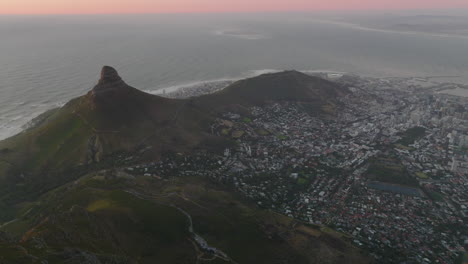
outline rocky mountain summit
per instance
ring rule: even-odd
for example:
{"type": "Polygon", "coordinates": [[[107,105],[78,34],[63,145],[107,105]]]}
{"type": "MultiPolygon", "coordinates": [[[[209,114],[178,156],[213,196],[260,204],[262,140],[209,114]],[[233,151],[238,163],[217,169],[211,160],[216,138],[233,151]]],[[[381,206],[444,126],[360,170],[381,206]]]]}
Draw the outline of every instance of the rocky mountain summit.
{"type": "Polygon", "coordinates": [[[104,66],[101,71],[101,77],[98,82],[98,83],[92,90],[92,92],[97,93],[104,92],[107,90],[115,90],[119,88],[127,86],[126,84],[119,75],[117,71],[117,70],[112,67],[108,66],[104,66]]]}

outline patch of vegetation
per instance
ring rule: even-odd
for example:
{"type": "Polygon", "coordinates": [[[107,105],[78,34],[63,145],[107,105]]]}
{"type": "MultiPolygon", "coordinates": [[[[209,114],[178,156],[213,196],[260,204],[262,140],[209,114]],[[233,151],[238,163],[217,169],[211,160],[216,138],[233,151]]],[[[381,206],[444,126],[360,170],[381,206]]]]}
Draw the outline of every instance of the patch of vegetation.
{"type": "Polygon", "coordinates": [[[233,132],[232,133],[232,137],[238,139],[236,138],[241,138],[245,133],[245,131],[238,130],[233,132]]]}
{"type": "Polygon", "coordinates": [[[264,129],[258,129],[254,131],[259,135],[264,136],[266,136],[270,134],[270,132],[264,129]]]}
{"type": "Polygon", "coordinates": [[[0,228],[0,231],[6,231],[11,235],[15,237],[19,237],[27,231],[28,231],[32,223],[27,219],[20,219],[18,220],[14,220],[6,224],[0,228]]]}
{"type": "Polygon", "coordinates": [[[56,169],[69,167],[73,164],[78,164],[80,161],[79,157],[82,157],[87,146],[87,142],[92,132],[82,120],[76,116],[64,110],[65,112],[57,113],[52,121],[48,122],[32,130],[19,140],[19,144],[27,143],[29,145],[19,146],[20,151],[26,151],[26,153],[21,153],[26,157],[25,166],[21,169],[32,173],[37,173],[47,168],[51,170],[56,169]]]}
{"type": "Polygon", "coordinates": [[[251,123],[252,121],[252,119],[247,117],[246,117],[242,119],[242,122],[247,123],[251,123]]]}
{"type": "Polygon", "coordinates": [[[90,212],[95,212],[101,210],[107,209],[111,209],[115,206],[112,201],[106,199],[103,199],[92,202],[86,209],[90,212]]]}
{"type": "MultiPolygon", "coordinates": [[[[52,258],[68,247],[78,248],[94,254],[109,254],[118,256],[122,254],[140,260],[144,263],[177,263],[195,259],[193,247],[187,239],[189,237],[187,217],[175,208],[143,200],[123,191],[115,190],[113,191],[87,188],[86,183],[66,192],[59,189],[40,199],[44,204],[38,214],[49,214],[48,218],[26,235],[25,240],[21,245],[37,258],[48,260],[48,263],[64,263],[52,261],[52,258]],[[29,239],[37,236],[44,237],[48,246],[47,250],[43,252],[34,251],[34,248],[30,248],[29,239]],[[59,236],[63,231],[70,239],[59,236]],[[86,210],[80,208],[88,203],[86,210]],[[113,234],[111,238],[106,234],[113,234]]],[[[6,254],[10,254],[16,258],[17,251],[8,250],[6,254]]],[[[8,231],[12,230],[19,221],[9,226],[8,231]]]]}
{"type": "Polygon", "coordinates": [[[269,220],[280,217],[272,213],[266,215],[262,212],[255,210],[236,201],[232,195],[222,191],[216,191],[198,187],[192,185],[185,187],[184,193],[193,197],[198,197],[196,203],[201,206],[197,207],[192,203],[185,201],[179,201],[178,206],[182,208],[192,216],[195,231],[207,240],[209,244],[219,248],[238,263],[275,263],[279,260],[283,259],[286,263],[308,263],[304,256],[297,252],[280,238],[276,237],[270,238],[262,231],[261,226],[264,217],[269,220]]]}
{"type": "Polygon", "coordinates": [[[186,216],[176,209],[169,206],[160,205],[144,200],[138,198],[128,193],[121,191],[114,191],[110,193],[110,198],[119,206],[130,209],[134,214],[138,215],[140,222],[138,229],[141,229],[142,234],[151,234],[160,240],[165,243],[174,243],[188,236],[188,222],[186,216]]]}
{"type": "Polygon", "coordinates": [[[285,135],[280,134],[276,136],[278,137],[277,138],[280,140],[286,140],[289,138],[285,135]]]}
{"type": "Polygon", "coordinates": [[[419,183],[416,178],[412,177],[406,169],[397,158],[389,157],[379,157],[381,158],[376,158],[370,161],[371,162],[367,171],[367,175],[372,179],[378,181],[395,184],[398,184],[413,187],[418,187],[419,183]]]}
{"type": "Polygon", "coordinates": [[[50,110],[49,110],[32,119],[26,126],[27,126],[27,130],[31,130],[37,127],[38,127],[46,122],[58,112],[59,112],[60,108],[55,108],[50,110]]]}
{"type": "Polygon", "coordinates": [[[298,177],[297,184],[302,185],[307,185],[309,182],[309,180],[305,178],[300,177],[299,179],[298,177]]]}
{"type": "Polygon", "coordinates": [[[425,136],[426,130],[425,128],[421,127],[413,127],[400,134],[401,138],[402,137],[397,143],[405,146],[408,146],[412,144],[417,140],[425,136]]]}
{"type": "Polygon", "coordinates": [[[324,112],[330,114],[334,114],[336,112],[337,106],[335,104],[331,103],[324,105],[322,108],[324,112]]]}
{"type": "Polygon", "coordinates": [[[221,134],[224,136],[230,135],[229,134],[231,131],[231,129],[225,128],[224,127],[221,131],[221,134]]]}
{"type": "Polygon", "coordinates": [[[444,201],[444,199],[443,195],[439,193],[434,191],[429,191],[431,192],[428,192],[429,197],[433,200],[435,201],[442,202],[444,201]]]}
{"type": "Polygon", "coordinates": [[[417,171],[416,176],[422,179],[429,179],[429,176],[426,174],[422,172],[418,172],[417,171]]]}

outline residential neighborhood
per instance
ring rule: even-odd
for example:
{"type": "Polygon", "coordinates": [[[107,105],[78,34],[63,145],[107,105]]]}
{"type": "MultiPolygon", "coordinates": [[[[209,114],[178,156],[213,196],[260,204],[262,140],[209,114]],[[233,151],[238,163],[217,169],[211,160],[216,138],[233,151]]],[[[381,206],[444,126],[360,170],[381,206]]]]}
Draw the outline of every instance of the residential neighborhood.
{"type": "Polygon", "coordinates": [[[343,75],[338,82],[352,91],[327,115],[318,115],[300,103],[283,103],[251,108],[249,116],[231,112],[220,117],[212,127],[211,133],[230,138],[237,144],[217,154],[204,152],[189,156],[181,154],[156,163],[126,167],[127,173],[168,181],[173,177],[204,176],[233,188],[244,197],[256,203],[258,207],[277,212],[320,227],[331,228],[343,233],[357,246],[367,249],[381,263],[454,263],[468,248],[467,210],[468,200],[468,99],[440,93],[440,86],[426,87],[414,84],[414,79],[377,79],[343,75]]]}

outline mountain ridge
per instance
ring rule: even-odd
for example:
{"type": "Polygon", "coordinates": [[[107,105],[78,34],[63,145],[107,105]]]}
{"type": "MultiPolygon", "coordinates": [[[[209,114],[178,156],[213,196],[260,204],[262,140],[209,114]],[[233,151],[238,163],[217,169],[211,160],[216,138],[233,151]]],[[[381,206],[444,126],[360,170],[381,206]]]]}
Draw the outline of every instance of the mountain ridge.
{"type": "Polygon", "coordinates": [[[59,109],[50,113],[39,125],[13,137],[0,142],[0,149],[8,150],[0,153],[0,188],[8,195],[11,186],[27,190],[37,185],[44,186],[46,191],[48,186],[57,186],[75,178],[61,173],[66,169],[78,167],[85,170],[98,164],[116,153],[136,153],[146,160],[155,160],[165,153],[189,153],[195,151],[222,151],[227,146],[231,146],[234,142],[224,137],[212,134],[209,127],[221,113],[231,110],[247,113],[249,107],[263,104],[292,101],[306,105],[312,113],[322,115],[333,115],[336,111],[339,96],[345,95],[347,91],[331,82],[295,71],[266,74],[236,82],[220,92],[188,99],[171,99],[145,93],[125,83],[113,67],[103,66],[99,81],[88,93],[72,100],[59,109]]]}
{"type": "Polygon", "coordinates": [[[210,105],[211,107],[218,108],[225,110],[226,106],[235,104],[247,107],[266,104],[274,102],[285,102],[287,101],[299,103],[313,105],[312,110],[317,114],[335,114],[328,109],[335,107],[337,103],[336,98],[350,93],[347,89],[327,80],[317,77],[308,75],[295,70],[289,70],[281,72],[264,74],[251,78],[240,80],[219,91],[212,94],[204,95],[197,98],[203,104],[210,105]]]}

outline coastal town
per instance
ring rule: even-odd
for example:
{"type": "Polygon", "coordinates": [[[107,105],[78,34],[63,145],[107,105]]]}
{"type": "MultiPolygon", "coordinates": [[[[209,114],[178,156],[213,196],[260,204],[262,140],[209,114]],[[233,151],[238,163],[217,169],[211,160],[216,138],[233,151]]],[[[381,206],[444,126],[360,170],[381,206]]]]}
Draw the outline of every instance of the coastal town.
{"type": "MultiPolygon", "coordinates": [[[[160,180],[169,180],[173,177],[202,176],[235,189],[239,194],[256,203],[258,207],[277,212],[316,226],[330,228],[340,232],[357,246],[365,249],[381,263],[455,263],[466,256],[468,245],[468,98],[441,93],[449,84],[428,85],[424,80],[417,78],[366,78],[350,75],[332,76],[335,81],[350,91],[334,109],[326,109],[328,114],[317,114],[304,104],[291,102],[252,107],[249,115],[229,112],[219,117],[211,128],[211,133],[231,139],[236,145],[217,154],[202,152],[187,156],[181,154],[148,164],[129,165],[124,170],[132,175],[151,177],[160,180]]],[[[218,91],[219,87],[212,85],[199,93],[218,91]]],[[[192,89],[190,96],[197,95],[192,89]]]]}

